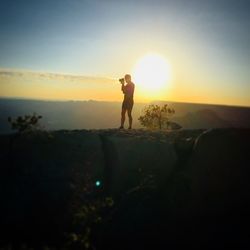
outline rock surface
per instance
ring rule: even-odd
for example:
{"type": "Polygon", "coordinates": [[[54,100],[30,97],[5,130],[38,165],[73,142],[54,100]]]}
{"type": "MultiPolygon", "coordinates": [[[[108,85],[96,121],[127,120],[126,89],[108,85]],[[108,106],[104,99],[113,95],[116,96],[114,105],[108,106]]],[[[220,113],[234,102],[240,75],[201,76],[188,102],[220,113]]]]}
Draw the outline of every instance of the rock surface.
{"type": "Polygon", "coordinates": [[[1,164],[0,187],[1,204],[0,211],[1,230],[6,241],[14,241],[18,234],[24,239],[36,241],[42,239],[48,242],[62,238],[62,232],[68,231],[71,218],[70,209],[71,204],[76,198],[84,204],[84,200],[77,197],[87,191],[78,189],[86,179],[93,190],[97,179],[101,184],[99,188],[104,195],[112,196],[115,200],[116,208],[109,221],[102,226],[101,233],[96,241],[97,249],[114,248],[118,249],[121,241],[124,249],[130,249],[133,241],[133,248],[142,249],[148,245],[157,243],[174,248],[186,246],[197,248],[211,248],[215,239],[220,247],[235,246],[241,247],[250,246],[245,227],[249,221],[250,201],[249,197],[250,185],[249,156],[248,149],[250,129],[216,129],[208,131],[198,130],[167,131],[125,130],[81,130],[71,131],[39,132],[21,135],[6,135],[0,137],[0,156],[1,164]],[[29,236],[32,230],[36,231],[36,237],[31,240],[29,236]]]}

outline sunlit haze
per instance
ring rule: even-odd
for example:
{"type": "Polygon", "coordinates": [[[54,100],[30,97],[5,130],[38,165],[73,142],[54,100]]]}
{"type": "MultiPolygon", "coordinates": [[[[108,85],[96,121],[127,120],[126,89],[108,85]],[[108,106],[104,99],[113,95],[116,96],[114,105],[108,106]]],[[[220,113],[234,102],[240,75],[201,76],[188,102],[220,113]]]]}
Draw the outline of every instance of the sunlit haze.
{"type": "Polygon", "coordinates": [[[144,102],[154,100],[161,100],[250,106],[250,14],[250,2],[246,0],[213,0],[209,1],[197,0],[143,0],[139,1],[129,0],[124,1],[114,0],[82,0],[38,1],[34,0],[20,1],[15,0],[11,1],[3,0],[1,4],[0,15],[0,97],[16,97],[38,99],[75,100],[93,100],[122,101],[122,95],[118,79],[128,73],[132,75],[132,80],[135,84],[135,102],[144,102]]]}
{"type": "Polygon", "coordinates": [[[170,82],[170,67],[166,59],[159,55],[152,53],[150,53],[139,59],[132,71],[133,78],[137,85],[137,90],[141,96],[150,97],[160,98],[160,97],[164,98],[164,96],[168,89],[170,82]]]}

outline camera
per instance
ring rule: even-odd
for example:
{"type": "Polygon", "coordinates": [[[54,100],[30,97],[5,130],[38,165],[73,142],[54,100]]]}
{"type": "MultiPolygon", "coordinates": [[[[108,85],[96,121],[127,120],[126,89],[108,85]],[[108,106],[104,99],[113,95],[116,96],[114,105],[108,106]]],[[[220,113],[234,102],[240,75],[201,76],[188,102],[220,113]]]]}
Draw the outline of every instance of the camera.
{"type": "Polygon", "coordinates": [[[124,84],[125,79],[124,78],[120,78],[119,80],[121,84],[124,84]]]}

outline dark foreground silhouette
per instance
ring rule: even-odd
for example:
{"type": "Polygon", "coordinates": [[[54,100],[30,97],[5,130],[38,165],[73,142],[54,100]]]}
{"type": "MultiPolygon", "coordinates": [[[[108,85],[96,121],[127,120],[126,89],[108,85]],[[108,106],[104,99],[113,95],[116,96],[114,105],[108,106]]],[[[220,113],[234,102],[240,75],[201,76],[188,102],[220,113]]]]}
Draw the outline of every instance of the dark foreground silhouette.
{"type": "Polygon", "coordinates": [[[249,155],[248,146],[250,139],[250,129],[216,129],[211,131],[197,130],[186,130],[166,133],[140,130],[126,131],[110,130],[37,132],[20,135],[6,135],[0,137],[0,157],[1,161],[0,190],[1,200],[0,213],[1,247],[12,246],[20,249],[24,244],[35,249],[46,246],[60,249],[85,249],[93,247],[97,249],[141,249],[150,248],[178,249],[182,247],[196,249],[220,249],[224,248],[245,249],[250,246],[248,234],[250,201],[249,195],[250,187],[249,155]]]}

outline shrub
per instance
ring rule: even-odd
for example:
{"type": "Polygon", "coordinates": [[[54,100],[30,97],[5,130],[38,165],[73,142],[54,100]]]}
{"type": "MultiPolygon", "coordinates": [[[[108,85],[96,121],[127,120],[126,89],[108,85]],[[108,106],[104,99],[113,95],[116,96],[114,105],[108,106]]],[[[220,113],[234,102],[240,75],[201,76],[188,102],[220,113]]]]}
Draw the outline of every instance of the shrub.
{"type": "Polygon", "coordinates": [[[152,104],[148,106],[143,110],[143,115],[139,117],[139,122],[140,120],[141,125],[147,128],[154,129],[161,129],[165,128],[167,129],[172,128],[170,118],[172,116],[175,114],[175,110],[171,108],[168,107],[168,103],[162,106],[152,104]]]}
{"type": "Polygon", "coordinates": [[[33,113],[33,115],[18,116],[18,117],[14,119],[10,117],[8,117],[8,121],[11,125],[11,127],[13,130],[17,130],[20,133],[35,130],[39,128],[40,128],[39,121],[42,117],[43,116],[37,115],[35,114],[37,113],[33,113]]]}

